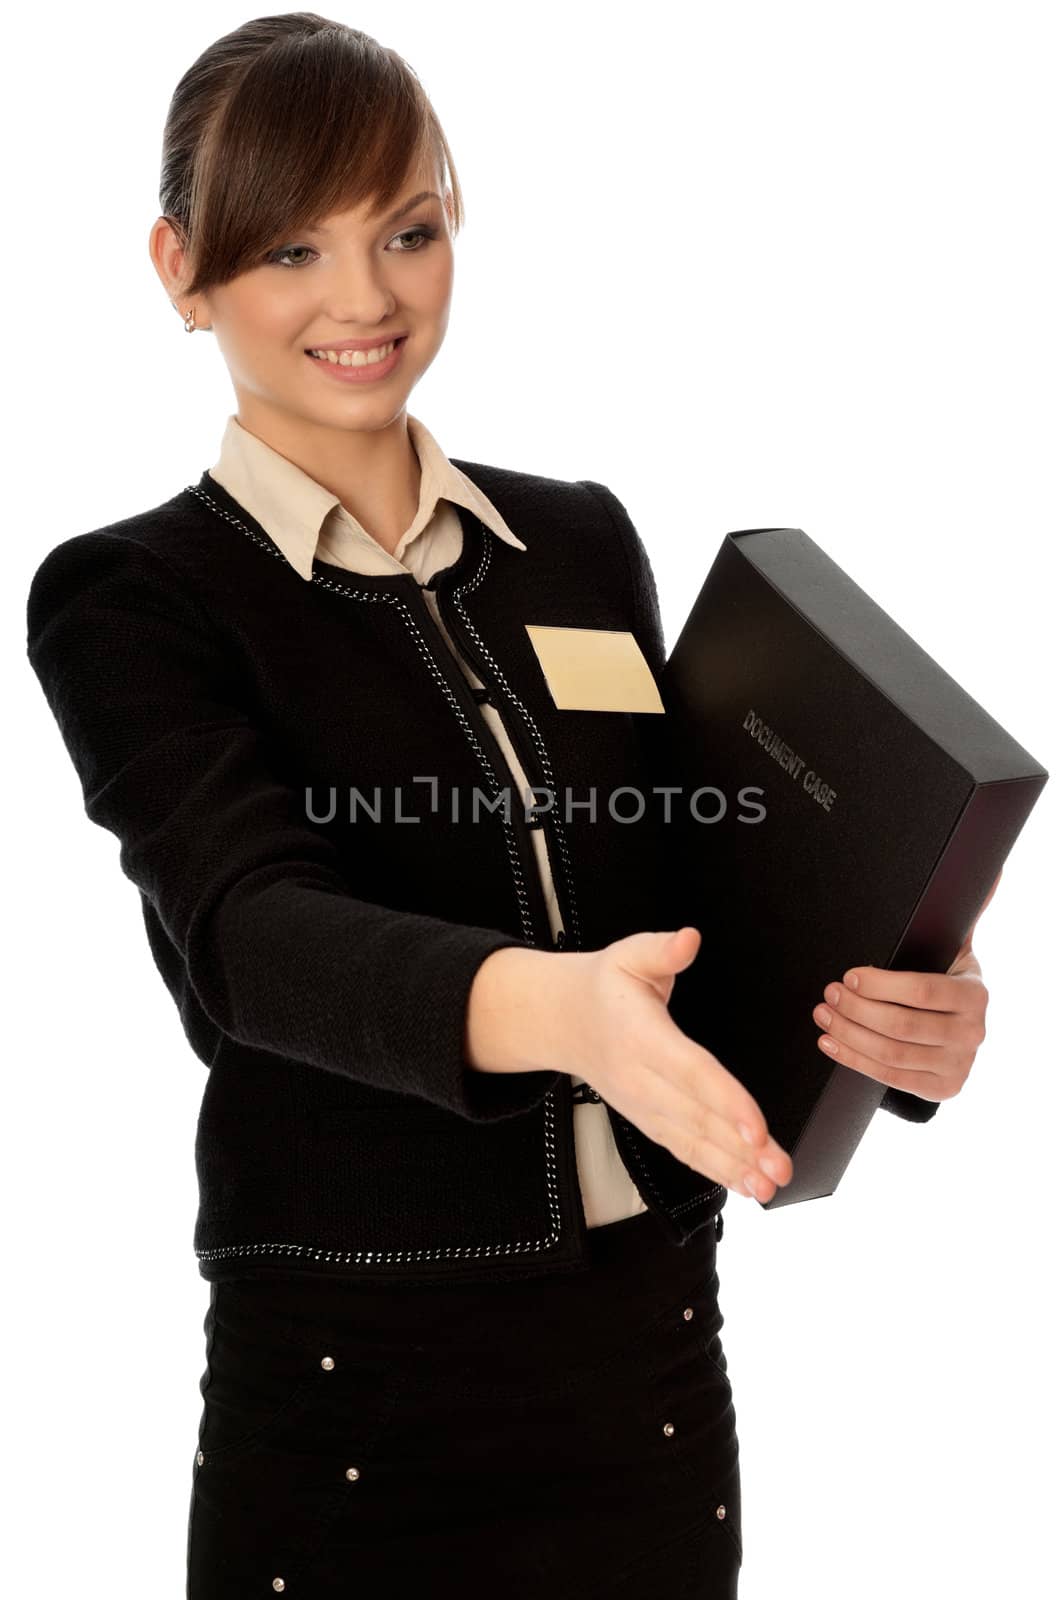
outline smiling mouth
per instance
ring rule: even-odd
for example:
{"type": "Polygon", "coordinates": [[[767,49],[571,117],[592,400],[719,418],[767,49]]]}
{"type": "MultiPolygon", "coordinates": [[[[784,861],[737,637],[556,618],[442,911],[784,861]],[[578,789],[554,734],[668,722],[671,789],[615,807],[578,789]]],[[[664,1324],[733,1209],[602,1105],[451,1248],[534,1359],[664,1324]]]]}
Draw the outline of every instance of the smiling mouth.
{"type": "Polygon", "coordinates": [[[309,347],[304,352],[311,358],[346,367],[362,367],[376,365],[389,358],[405,341],[408,336],[403,335],[392,341],[386,341],[369,349],[336,351],[309,347]]]}

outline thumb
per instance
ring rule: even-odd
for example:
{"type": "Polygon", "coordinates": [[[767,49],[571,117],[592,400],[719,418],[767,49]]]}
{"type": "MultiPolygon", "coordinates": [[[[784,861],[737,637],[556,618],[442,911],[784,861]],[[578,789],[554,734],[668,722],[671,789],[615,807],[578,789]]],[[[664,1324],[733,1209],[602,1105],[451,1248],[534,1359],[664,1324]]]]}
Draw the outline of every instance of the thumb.
{"type": "Polygon", "coordinates": [[[687,926],[678,930],[643,935],[644,944],[639,947],[639,963],[645,974],[653,976],[666,976],[673,975],[687,968],[695,958],[702,938],[698,929],[687,926]]]}
{"type": "Polygon", "coordinates": [[[701,933],[696,927],[685,926],[670,935],[670,943],[668,947],[671,953],[671,958],[674,963],[673,970],[677,972],[686,969],[697,956],[701,942],[701,933]]]}

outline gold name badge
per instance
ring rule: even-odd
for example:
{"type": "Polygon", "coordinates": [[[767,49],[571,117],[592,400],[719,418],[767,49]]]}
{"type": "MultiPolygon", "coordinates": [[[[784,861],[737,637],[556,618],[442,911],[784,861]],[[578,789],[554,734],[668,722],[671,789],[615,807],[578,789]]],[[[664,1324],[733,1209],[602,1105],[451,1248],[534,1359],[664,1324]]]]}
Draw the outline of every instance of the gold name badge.
{"type": "Polygon", "coordinates": [[[535,625],[525,625],[557,709],[665,713],[664,707],[651,670],[632,633],[626,631],[535,625]]]}

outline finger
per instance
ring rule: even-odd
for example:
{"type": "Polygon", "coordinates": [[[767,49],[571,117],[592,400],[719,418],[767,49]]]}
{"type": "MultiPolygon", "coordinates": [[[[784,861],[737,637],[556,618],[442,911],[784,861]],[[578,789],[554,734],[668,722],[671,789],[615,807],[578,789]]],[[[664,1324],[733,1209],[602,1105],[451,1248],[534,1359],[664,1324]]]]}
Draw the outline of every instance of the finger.
{"type": "Polygon", "coordinates": [[[982,971],[979,960],[973,949],[970,934],[966,943],[957,954],[946,975],[952,978],[962,978],[967,981],[975,980],[980,982],[982,978],[982,971]]]}
{"type": "Polygon", "coordinates": [[[651,1113],[647,1120],[647,1130],[652,1138],[666,1148],[681,1162],[744,1197],[752,1197],[765,1202],[773,1197],[781,1182],[789,1182],[792,1175],[792,1163],[777,1169],[780,1175],[778,1181],[751,1159],[750,1147],[740,1139],[737,1151],[726,1124],[721,1125],[721,1142],[714,1140],[706,1130],[707,1119],[703,1111],[692,1116],[688,1113],[673,1121],[658,1113],[651,1113]]]}
{"type": "Polygon", "coordinates": [[[848,990],[863,997],[887,1001],[929,1011],[952,1012],[974,1008],[977,1000],[967,985],[957,985],[954,978],[946,974],[889,970],[871,966],[861,966],[848,969],[842,982],[848,990]]]}
{"type": "Polygon", "coordinates": [[[643,1038],[635,1060],[636,1069],[660,1080],[659,1092],[673,1100],[676,1095],[729,1120],[737,1138],[741,1138],[740,1123],[748,1129],[753,1144],[761,1148],[770,1138],[766,1120],[756,1100],[739,1080],[727,1070],[715,1055],[685,1034],[666,1010],[655,1012],[655,1021],[663,1017],[666,1026],[643,1038]]]}
{"type": "MultiPolygon", "coordinates": [[[[826,1035],[821,1035],[820,1048],[826,1060],[851,1068],[884,1084],[931,1100],[940,1100],[945,1097],[942,1092],[945,1081],[943,1072],[930,1068],[914,1068],[899,1064],[888,1063],[857,1048],[849,1041],[831,1039],[837,1046],[836,1053],[830,1053],[823,1044],[826,1035]]],[[[940,1050],[927,1058],[937,1061],[939,1068],[944,1064],[940,1050]]],[[[913,1046],[908,1048],[919,1049],[924,1047],[913,1046]]]]}
{"type": "MultiPolygon", "coordinates": [[[[836,1013],[828,1031],[820,1035],[817,1042],[821,1052],[833,1059],[840,1059],[842,1047],[846,1047],[880,1067],[928,1072],[940,1071],[942,1046],[959,1045],[959,1040],[950,1037],[936,1043],[923,1043],[887,1035],[852,1019],[836,1013]]],[[[941,1026],[956,1025],[958,1019],[935,1014],[941,1026]]]]}
{"type": "Polygon", "coordinates": [[[870,999],[856,995],[842,985],[836,983],[825,986],[823,999],[812,1010],[812,1019],[818,1025],[837,1034],[836,1021],[846,1019],[871,1031],[900,1041],[939,1046],[949,1043],[949,1031],[955,1024],[955,1012],[927,1011],[891,1002],[870,999]]]}
{"type": "Polygon", "coordinates": [[[777,1184],[789,1183],[793,1175],[793,1161],[767,1130],[760,1108],[740,1083],[708,1053],[696,1048],[699,1056],[708,1056],[708,1064],[697,1062],[696,1092],[690,1093],[690,1078],[680,1081],[652,1065],[642,1089],[644,1102],[652,1100],[652,1117],[658,1131],[651,1134],[696,1170],[705,1171],[744,1193],[743,1179],[750,1177],[758,1198],[770,1198],[777,1184]],[[741,1135],[738,1124],[752,1120],[763,1130],[763,1138],[750,1144],[741,1135]]]}
{"type": "Polygon", "coordinates": [[[734,1074],[711,1052],[675,1027],[674,1038],[678,1041],[675,1047],[645,1062],[646,1069],[662,1077],[669,1092],[676,1091],[702,1109],[729,1122],[747,1151],[752,1150],[757,1158],[770,1152],[789,1159],[771,1135],[765,1116],[756,1099],[734,1074]]]}

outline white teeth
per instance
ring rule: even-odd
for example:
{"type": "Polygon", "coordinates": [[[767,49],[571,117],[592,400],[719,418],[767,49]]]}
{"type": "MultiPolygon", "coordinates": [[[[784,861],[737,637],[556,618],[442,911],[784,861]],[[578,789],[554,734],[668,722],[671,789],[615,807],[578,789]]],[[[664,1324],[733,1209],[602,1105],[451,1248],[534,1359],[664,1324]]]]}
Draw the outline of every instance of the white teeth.
{"type": "Polygon", "coordinates": [[[324,351],[314,349],[311,353],[315,358],[326,359],[332,363],[347,366],[363,366],[371,364],[377,364],[388,357],[395,348],[395,341],[368,351],[346,351],[338,352],[334,350],[324,351]]]}

